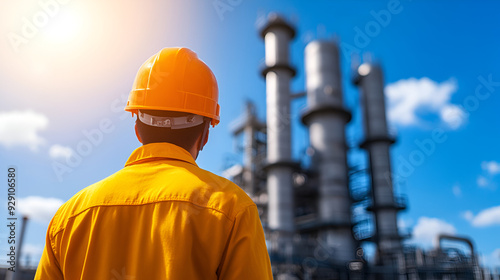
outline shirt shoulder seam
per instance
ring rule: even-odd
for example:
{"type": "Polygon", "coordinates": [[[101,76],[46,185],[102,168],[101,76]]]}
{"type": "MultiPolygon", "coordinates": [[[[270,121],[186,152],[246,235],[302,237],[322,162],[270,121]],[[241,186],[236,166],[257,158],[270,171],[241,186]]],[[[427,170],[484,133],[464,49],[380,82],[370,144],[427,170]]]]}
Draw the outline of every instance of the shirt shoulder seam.
{"type": "MultiPolygon", "coordinates": [[[[183,202],[187,203],[203,208],[212,210],[221,213],[230,223],[234,222],[234,219],[231,219],[227,214],[220,210],[213,207],[205,206],[200,205],[188,200],[174,199],[170,199],[166,200],[162,200],[151,202],[136,204],[101,204],[93,205],[73,215],[72,215],[66,219],[68,220],[72,219],[89,210],[93,208],[100,207],[126,206],[137,206],[146,205],[165,202],[183,202]]],[[[53,233],[52,237],[55,238],[59,233],[63,231],[67,227],[63,227],[53,233]]],[[[253,203],[242,207],[244,208],[243,209],[239,211],[234,215],[235,217],[241,212],[248,207],[254,205],[253,203]]]]}

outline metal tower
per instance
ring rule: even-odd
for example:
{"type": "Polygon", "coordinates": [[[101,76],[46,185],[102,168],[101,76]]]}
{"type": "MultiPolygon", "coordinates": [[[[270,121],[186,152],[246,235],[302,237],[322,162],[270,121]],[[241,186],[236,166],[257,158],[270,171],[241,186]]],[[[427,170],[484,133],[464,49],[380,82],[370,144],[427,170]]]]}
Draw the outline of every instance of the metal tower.
{"type": "Polygon", "coordinates": [[[372,204],[366,209],[374,213],[375,223],[375,235],[372,239],[377,243],[378,262],[386,266],[398,266],[398,261],[402,256],[402,252],[401,237],[398,231],[397,222],[397,212],[406,208],[406,203],[403,198],[394,194],[391,170],[390,151],[390,147],[396,140],[389,135],[387,124],[383,76],[381,67],[377,64],[364,63],[358,67],[354,77],[354,83],[361,88],[362,102],[364,125],[364,134],[365,140],[360,146],[368,151],[371,181],[371,192],[372,204]]]}
{"type": "Polygon", "coordinates": [[[302,117],[302,121],[309,129],[310,144],[316,156],[312,165],[316,167],[314,171],[318,176],[318,222],[314,225],[318,230],[318,238],[331,250],[335,260],[338,264],[343,265],[354,259],[356,244],[351,231],[351,203],[349,191],[348,172],[346,156],[347,148],[345,140],[345,127],[351,118],[350,113],[344,108],[342,92],[339,52],[336,43],[329,41],[312,41],[305,49],[305,57],[307,100],[307,108],[302,117]]]}

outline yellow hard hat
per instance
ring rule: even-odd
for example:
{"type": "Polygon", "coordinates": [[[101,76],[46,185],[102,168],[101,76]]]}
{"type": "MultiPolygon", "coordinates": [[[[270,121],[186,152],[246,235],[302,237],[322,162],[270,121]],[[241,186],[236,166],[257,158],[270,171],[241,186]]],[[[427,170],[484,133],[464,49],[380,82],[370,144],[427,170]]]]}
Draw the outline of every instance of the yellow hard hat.
{"type": "Polygon", "coordinates": [[[189,113],[204,116],[212,119],[211,123],[213,127],[218,124],[220,120],[218,98],[218,87],[216,79],[209,67],[202,61],[198,58],[197,54],[187,48],[165,48],[147,60],[140,68],[136,76],[134,84],[129,96],[125,110],[137,114],[139,110],[159,110],[181,112],[189,113]]]}

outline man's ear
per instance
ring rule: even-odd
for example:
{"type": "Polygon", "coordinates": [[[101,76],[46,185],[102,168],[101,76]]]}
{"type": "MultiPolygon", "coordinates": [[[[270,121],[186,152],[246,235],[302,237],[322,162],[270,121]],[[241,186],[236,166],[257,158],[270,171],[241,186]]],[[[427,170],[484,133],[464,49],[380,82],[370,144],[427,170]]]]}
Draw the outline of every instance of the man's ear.
{"type": "Polygon", "coordinates": [[[135,124],[134,129],[135,127],[135,131],[138,141],[139,139],[139,142],[143,143],[142,139],[141,138],[139,132],[138,134],[137,124],[135,124]]]}
{"type": "Polygon", "coordinates": [[[206,122],[205,127],[202,134],[200,139],[198,143],[200,143],[199,150],[200,151],[202,151],[205,145],[207,144],[209,136],[209,126],[210,126],[208,122],[206,122]]]}
{"type": "Polygon", "coordinates": [[[207,131],[205,137],[205,139],[203,139],[203,146],[205,146],[207,144],[209,136],[209,129],[207,126],[207,131]]]}

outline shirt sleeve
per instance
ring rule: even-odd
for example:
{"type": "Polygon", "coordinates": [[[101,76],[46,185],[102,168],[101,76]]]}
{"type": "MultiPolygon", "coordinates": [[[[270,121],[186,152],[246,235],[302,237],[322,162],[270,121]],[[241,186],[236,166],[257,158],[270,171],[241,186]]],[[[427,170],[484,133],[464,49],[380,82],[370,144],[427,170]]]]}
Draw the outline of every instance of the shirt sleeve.
{"type": "Polygon", "coordinates": [[[239,280],[254,279],[271,280],[273,279],[270,261],[265,241],[263,229],[261,224],[256,206],[253,205],[246,208],[237,214],[229,238],[221,263],[217,272],[219,280],[239,280]]]}
{"type": "Polygon", "coordinates": [[[63,280],[64,277],[61,271],[59,263],[55,256],[52,245],[52,242],[50,238],[50,233],[52,221],[48,228],[46,237],[46,241],[42,256],[37,269],[34,280],[63,280]]]}

